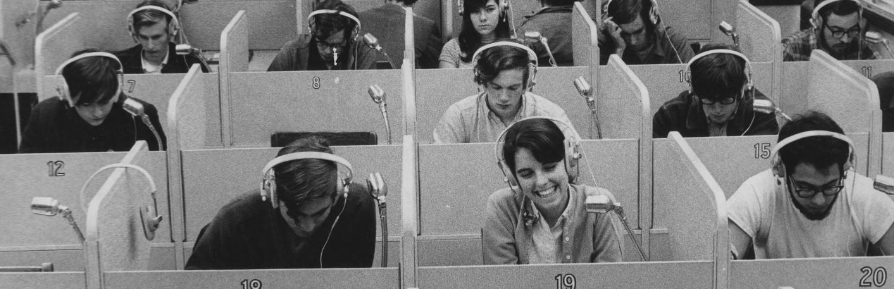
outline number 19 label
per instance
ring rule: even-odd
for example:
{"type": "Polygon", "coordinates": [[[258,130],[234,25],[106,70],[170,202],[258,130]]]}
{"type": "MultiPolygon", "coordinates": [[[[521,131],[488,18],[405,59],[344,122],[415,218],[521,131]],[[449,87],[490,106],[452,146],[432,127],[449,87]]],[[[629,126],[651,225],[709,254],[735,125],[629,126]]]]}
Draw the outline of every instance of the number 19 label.
{"type": "Polygon", "coordinates": [[[559,289],[575,289],[576,287],[576,279],[574,275],[570,274],[557,274],[554,279],[556,280],[556,288],[559,289]]]}

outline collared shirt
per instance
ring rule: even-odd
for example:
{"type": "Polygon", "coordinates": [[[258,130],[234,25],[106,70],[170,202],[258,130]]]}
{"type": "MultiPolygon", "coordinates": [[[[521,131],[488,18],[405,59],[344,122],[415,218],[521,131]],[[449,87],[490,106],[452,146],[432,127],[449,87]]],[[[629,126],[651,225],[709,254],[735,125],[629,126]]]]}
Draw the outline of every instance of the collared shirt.
{"type": "MultiPolygon", "coordinates": [[[[698,98],[687,90],[682,92],[675,98],[664,103],[655,114],[653,118],[653,138],[666,138],[670,131],[677,131],[684,137],[706,137],[711,136],[708,121],[703,107],[698,98]]],[[[774,114],[757,111],[753,109],[754,99],[769,99],[755,88],[754,96],[737,102],[738,107],[732,119],[728,121],[725,131],[726,135],[738,136],[743,135],[774,135],[778,133],[779,127],[774,114]]]]}
{"type": "Polygon", "coordinates": [[[531,92],[526,92],[521,99],[521,105],[518,112],[512,122],[504,124],[497,114],[492,111],[487,104],[487,98],[486,93],[482,92],[478,94],[470,96],[451,105],[441,118],[433,134],[435,143],[460,143],[483,142],[495,142],[503,130],[516,121],[531,116],[546,116],[556,118],[570,124],[572,124],[562,108],[546,99],[531,92]]]}
{"type": "MultiPolygon", "coordinates": [[[[564,243],[570,241],[570,237],[566,238],[568,241],[563,242],[562,239],[567,226],[571,223],[569,220],[576,209],[576,202],[572,202],[569,191],[569,201],[565,209],[552,227],[551,227],[530,199],[533,217],[539,221],[533,223],[531,230],[527,232],[532,240],[529,250],[530,254],[530,263],[534,264],[539,263],[562,263],[563,256],[559,253],[563,252],[564,243]]],[[[578,193],[576,188],[569,186],[569,190],[578,193]]]]}
{"type": "MultiPolygon", "coordinates": [[[[624,62],[629,65],[648,64],[668,64],[687,63],[694,55],[691,46],[686,38],[668,26],[663,26],[660,22],[657,26],[656,33],[652,33],[652,46],[644,59],[640,59],[638,53],[628,46],[621,57],[624,62]]],[[[600,60],[600,64],[606,64],[610,55],[614,53],[616,48],[614,45],[605,45],[601,47],[600,60]]]]}
{"type": "Polygon", "coordinates": [[[862,56],[855,47],[861,41],[853,41],[851,47],[848,48],[842,56],[825,49],[818,45],[818,40],[813,28],[800,31],[782,40],[784,55],[783,61],[808,61],[810,57],[811,52],[816,49],[821,49],[829,54],[839,60],[877,59],[881,56],[869,45],[864,45],[862,56]]]}
{"type": "Polygon", "coordinates": [[[143,70],[145,74],[161,74],[162,69],[168,62],[169,57],[170,53],[165,53],[165,57],[160,65],[155,65],[150,62],[144,57],[144,53],[140,53],[142,66],[143,70]]]}

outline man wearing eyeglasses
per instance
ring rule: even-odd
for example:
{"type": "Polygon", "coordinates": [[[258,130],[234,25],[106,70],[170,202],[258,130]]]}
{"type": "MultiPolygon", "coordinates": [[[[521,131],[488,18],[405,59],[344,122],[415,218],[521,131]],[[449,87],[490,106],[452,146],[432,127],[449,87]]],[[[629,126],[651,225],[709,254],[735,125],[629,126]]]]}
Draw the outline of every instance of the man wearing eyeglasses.
{"type": "Polygon", "coordinates": [[[815,49],[820,49],[826,52],[831,56],[839,60],[878,59],[880,55],[871,46],[866,44],[863,39],[865,20],[861,18],[862,10],[861,4],[852,0],[824,0],[828,1],[837,1],[824,5],[818,1],[819,9],[811,21],[813,27],[798,32],[782,40],[784,51],[783,61],[808,61],[811,53],[815,49]]]}
{"type": "MultiPolygon", "coordinates": [[[[734,257],[741,259],[753,257],[759,259],[865,256],[871,244],[884,255],[894,254],[894,202],[889,195],[874,189],[872,180],[848,169],[851,147],[846,141],[832,136],[815,135],[795,138],[777,150],[782,163],[774,170],[766,170],[746,180],[727,202],[731,248],[734,257]]],[[[843,129],[827,115],[813,111],[809,111],[785,124],[780,131],[778,138],[779,143],[802,132],[815,131],[825,131],[843,134],[843,129]]]]}
{"type": "MultiPolygon", "coordinates": [[[[704,56],[695,60],[690,67],[691,89],[681,92],[679,96],[663,104],[653,118],[653,138],[665,138],[670,131],[678,131],[684,137],[733,136],[748,135],[770,135],[778,133],[778,125],[774,115],[753,110],[754,99],[768,99],[755,88],[749,89],[746,60],[732,54],[719,53],[704,56]]],[[[723,49],[733,50],[732,46],[716,44],[705,45],[704,51],[723,49]]]]}
{"type": "Polygon", "coordinates": [[[310,16],[308,20],[308,27],[310,34],[302,34],[296,39],[285,44],[268,68],[268,71],[340,70],[361,70],[376,69],[376,60],[379,56],[377,51],[362,43],[359,36],[362,26],[357,19],[357,14],[353,7],[338,0],[326,0],[318,5],[315,11],[330,11],[310,16]],[[346,13],[354,17],[347,17],[338,12],[346,13]]]}

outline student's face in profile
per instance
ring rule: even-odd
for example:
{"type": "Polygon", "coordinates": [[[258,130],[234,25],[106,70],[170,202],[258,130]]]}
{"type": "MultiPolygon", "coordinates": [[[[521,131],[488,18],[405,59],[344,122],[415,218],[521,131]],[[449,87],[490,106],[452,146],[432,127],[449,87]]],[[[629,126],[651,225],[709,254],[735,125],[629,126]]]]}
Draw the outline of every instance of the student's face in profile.
{"type": "Polygon", "coordinates": [[[136,37],[137,41],[142,46],[143,52],[147,58],[163,58],[167,52],[170,35],[168,34],[167,21],[161,21],[152,25],[143,26],[138,29],[136,37]]]}
{"type": "Polygon", "coordinates": [[[521,191],[528,197],[541,212],[548,211],[560,213],[564,210],[569,198],[568,193],[568,176],[565,167],[564,160],[552,163],[539,163],[528,149],[522,148],[516,152],[515,157],[516,164],[515,173],[521,191]]]}
{"type": "Polygon", "coordinates": [[[307,238],[317,230],[323,222],[327,218],[336,199],[336,194],[326,194],[316,198],[306,200],[302,203],[297,205],[288,205],[280,199],[280,211],[283,218],[292,229],[296,235],[302,238],[307,238]]]}
{"type": "Polygon", "coordinates": [[[795,191],[795,189],[812,189],[817,190],[839,185],[841,176],[841,172],[836,163],[826,168],[818,168],[812,165],[801,163],[794,167],[794,171],[787,176],[790,183],[789,192],[797,207],[808,219],[815,220],[819,220],[824,218],[829,215],[830,210],[838,195],[826,196],[821,191],[808,198],[801,198],[795,191]]]}
{"type": "Polygon", "coordinates": [[[492,35],[494,32],[499,21],[499,13],[500,15],[499,7],[494,0],[489,0],[485,6],[470,13],[470,18],[475,30],[482,35],[492,35]]]}
{"type": "Polygon", "coordinates": [[[339,59],[346,59],[347,53],[347,48],[346,50],[347,43],[345,35],[345,29],[342,29],[333,33],[324,39],[318,36],[314,36],[316,39],[316,45],[322,59],[328,63],[332,63],[334,60],[334,56],[337,51],[339,59]]]}
{"type": "MultiPolygon", "coordinates": [[[[104,103],[101,102],[85,103],[75,105],[75,108],[79,116],[86,122],[92,126],[98,126],[102,124],[109,114],[117,97],[114,97],[104,103]]],[[[72,99],[74,103],[77,103],[79,97],[77,97],[72,99]]]]}
{"type": "Polygon", "coordinates": [[[830,13],[825,24],[822,28],[823,37],[827,47],[837,53],[843,53],[859,36],[859,23],[858,12],[843,16],[830,13]],[[839,37],[835,37],[835,34],[840,34],[839,37]]]}
{"type": "Polygon", "coordinates": [[[627,47],[632,49],[637,52],[641,52],[650,47],[650,42],[647,36],[647,29],[641,16],[637,16],[632,22],[625,24],[618,24],[622,31],[621,36],[626,43],[627,47]]]}
{"type": "Polygon", "coordinates": [[[518,68],[503,71],[499,73],[497,77],[491,81],[485,84],[485,88],[489,107],[502,119],[512,119],[517,114],[521,104],[521,98],[525,91],[524,84],[524,69],[518,68]]]}

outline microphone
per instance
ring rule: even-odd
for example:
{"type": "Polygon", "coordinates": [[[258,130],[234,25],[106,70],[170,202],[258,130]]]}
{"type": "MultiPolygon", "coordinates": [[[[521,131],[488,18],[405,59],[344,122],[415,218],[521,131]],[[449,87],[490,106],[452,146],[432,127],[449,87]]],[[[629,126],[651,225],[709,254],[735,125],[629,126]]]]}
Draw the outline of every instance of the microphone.
{"type": "Polygon", "coordinates": [[[534,43],[540,43],[544,46],[549,57],[550,66],[557,67],[557,63],[552,53],[547,41],[547,38],[541,35],[541,33],[537,31],[526,31],[524,35],[526,39],[531,41],[534,43]]]}
{"type": "Polygon", "coordinates": [[[149,118],[145,113],[145,110],[143,105],[137,101],[129,97],[124,100],[123,109],[135,117],[139,117],[142,121],[150,130],[153,134],[157,142],[159,151],[163,150],[163,147],[160,136],[156,129],[149,118]]]}
{"type": "Polygon", "coordinates": [[[176,54],[181,56],[185,55],[194,54],[199,55],[203,52],[202,51],[201,49],[195,48],[188,44],[177,44],[175,47],[176,54]]]}
{"type": "Polygon", "coordinates": [[[369,47],[378,51],[379,52],[387,55],[387,54],[382,47],[378,42],[377,38],[370,33],[367,33],[363,35],[363,40],[365,44],[369,47]]]}
{"type": "Polygon", "coordinates": [[[874,182],[874,188],[886,194],[890,195],[894,195],[894,178],[888,177],[881,175],[877,175],[874,182]]]}
{"type": "Polygon", "coordinates": [[[889,53],[893,58],[894,56],[894,52],[892,52],[887,39],[883,37],[880,33],[874,31],[870,31],[865,33],[865,38],[868,42],[876,44],[881,43],[889,53]]]}
{"type": "Polygon", "coordinates": [[[392,144],[391,130],[387,115],[386,100],[386,93],[377,85],[371,85],[368,89],[368,93],[374,103],[378,104],[385,123],[386,131],[387,136],[388,134],[388,144],[392,144]]]}
{"type": "Polygon", "coordinates": [[[35,214],[47,216],[54,216],[60,213],[66,218],[78,237],[81,243],[85,242],[85,237],[72,216],[72,212],[69,207],[59,204],[58,200],[50,197],[33,197],[31,204],[31,211],[35,214]]]}
{"type": "Polygon", "coordinates": [[[595,136],[598,140],[602,138],[600,125],[598,119],[596,102],[594,97],[592,96],[593,92],[592,86],[581,76],[573,80],[573,83],[576,89],[586,102],[591,112],[590,138],[595,136]],[[593,132],[595,127],[595,133],[593,132]]]}
{"type": "Polygon", "coordinates": [[[629,236],[636,246],[641,256],[643,261],[648,261],[641,246],[630,228],[622,207],[619,203],[614,203],[608,195],[596,195],[594,196],[587,196],[585,200],[585,206],[588,214],[604,214],[612,211],[618,216],[629,236]]]}
{"type": "Polygon", "coordinates": [[[737,33],[735,31],[734,27],[728,23],[724,21],[721,21],[719,28],[724,34],[732,38],[733,41],[736,48],[739,48],[739,37],[737,33]]]}
{"type": "Polygon", "coordinates": [[[761,99],[755,99],[753,105],[753,109],[756,111],[765,113],[770,114],[774,114],[786,120],[787,121],[791,121],[792,119],[774,104],[771,100],[761,99]]]}
{"type": "Polygon", "coordinates": [[[367,187],[368,191],[378,204],[379,210],[381,231],[382,233],[382,266],[383,268],[387,267],[388,251],[388,247],[387,245],[388,241],[386,200],[387,190],[387,186],[380,173],[376,172],[377,173],[371,173],[367,179],[367,187]]]}

